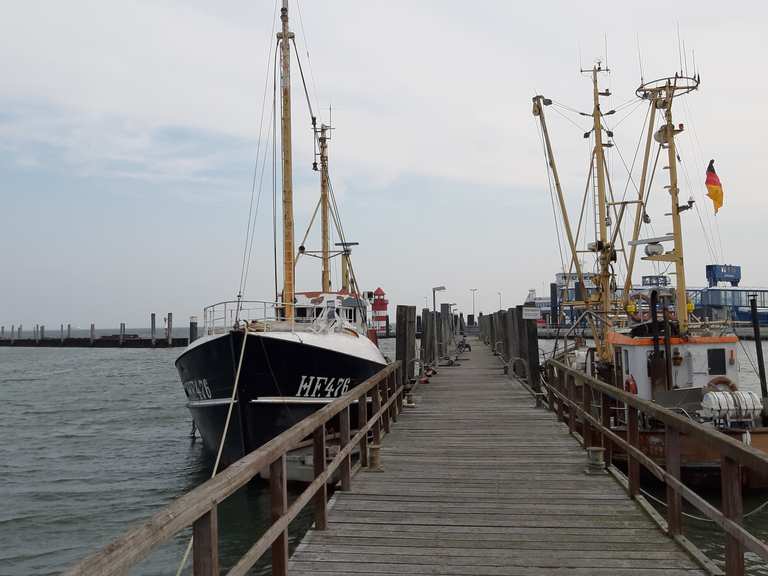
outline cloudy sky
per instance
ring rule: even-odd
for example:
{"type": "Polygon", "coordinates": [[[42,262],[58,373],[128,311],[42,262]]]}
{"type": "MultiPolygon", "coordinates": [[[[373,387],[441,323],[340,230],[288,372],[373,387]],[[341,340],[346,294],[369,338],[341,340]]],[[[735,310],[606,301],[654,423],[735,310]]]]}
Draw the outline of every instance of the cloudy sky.
{"type": "MultiPolygon", "coordinates": [[[[623,164],[631,165],[646,109],[631,102],[642,73],[646,79],[672,74],[681,67],[679,46],[685,45],[685,67],[701,72],[701,90],[676,103],[675,117],[687,127],[680,140],[683,197],[694,196],[700,209],[684,213],[689,284],[704,284],[704,265],[714,260],[742,264],[745,285],[768,285],[768,271],[761,266],[767,236],[763,165],[766,118],[763,112],[766,7],[763,3],[682,2],[666,5],[573,2],[306,0],[292,3],[292,22],[315,108],[326,122],[332,106],[331,170],[348,238],[361,243],[355,252],[355,269],[364,288],[383,287],[393,303],[423,305],[432,285],[447,285],[443,298],[471,312],[471,288],[478,288],[478,310],[497,309],[501,291],[504,305],[520,304],[531,287],[541,292],[561,266],[541,144],[531,110],[531,96],[542,93],[562,105],[546,109],[570,210],[577,211],[585,182],[590,143],[582,137],[590,121],[569,110],[590,111],[592,86],[578,70],[602,58],[613,71],[600,80],[614,94],[603,105],[621,109],[610,119],[617,144],[608,157],[616,195],[635,194],[623,164]],[[715,219],[703,185],[705,166],[714,157],[726,194],[725,206],[715,219]]],[[[3,236],[0,323],[146,325],[149,312],[172,312],[182,320],[211,303],[237,294],[260,127],[271,124],[270,58],[275,8],[273,0],[213,2],[196,1],[3,1],[0,23],[0,228],[3,236]],[[268,111],[261,117],[266,86],[268,111]]],[[[312,136],[298,74],[294,74],[294,120],[297,244],[306,228],[320,188],[312,170],[312,136]]],[[[246,298],[272,299],[271,172],[267,166],[259,208],[246,298]]],[[[655,233],[668,232],[662,171],[654,183],[651,211],[655,233]]],[[[320,270],[311,262],[299,263],[299,289],[318,287],[320,270]]],[[[264,129],[262,152],[272,144],[264,129]]],[[[317,248],[317,237],[311,234],[307,247],[317,248]]]]}

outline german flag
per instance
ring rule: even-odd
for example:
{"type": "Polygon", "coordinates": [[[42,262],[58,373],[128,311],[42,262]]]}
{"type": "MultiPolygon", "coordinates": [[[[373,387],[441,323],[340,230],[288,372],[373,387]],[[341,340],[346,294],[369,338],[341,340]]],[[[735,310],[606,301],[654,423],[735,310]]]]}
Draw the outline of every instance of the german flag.
{"type": "Polygon", "coordinates": [[[723,192],[721,183],[716,173],[714,166],[714,160],[710,160],[706,174],[706,181],[705,183],[708,191],[707,195],[713,202],[715,214],[717,214],[718,210],[723,206],[723,192]]]}

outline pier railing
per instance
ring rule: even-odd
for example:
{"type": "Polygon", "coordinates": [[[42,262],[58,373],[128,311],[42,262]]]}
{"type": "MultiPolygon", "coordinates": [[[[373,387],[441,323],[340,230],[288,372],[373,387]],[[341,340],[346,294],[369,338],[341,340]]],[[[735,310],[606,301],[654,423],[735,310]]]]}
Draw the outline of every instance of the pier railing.
{"type": "Polygon", "coordinates": [[[378,449],[382,435],[390,431],[390,423],[396,420],[402,409],[404,388],[398,362],[391,363],[376,374],[256,450],[245,456],[208,481],[175,500],[143,523],[126,532],[100,551],[89,556],[65,572],[66,576],[81,576],[97,574],[103,576],[123,574],[143,560],[155,548],[185,528],[192,526],[193,538],[192,552],[193,572],[196,576],[215,576],[219,575],[217,505],[245,485],[267,467],[270,472],[271,516],[272,524],[228,572],[230,576],[246,575],[266,551],[271,549],[273,575],[286,576],[288,563],[288,527],[305,506],[313,502],[315,529],[325,529],[327,522],[327,488],[329,479],[340,470],[340,490],[350,490],[353,472],[351,454],[358,447],[360,455],[359,467],[378,467],[378,449]],[[301,444],[307,437],[312,437],[313,447],[314,479],[289,507],[287,494],[286,454],[301,444]],[[340,441],[339,453],[328,463],[326,457],[326,426],[337,417],[340,441]],[[359,427],[355,434],[351,435],[350,412],[356,404],[359,427]],[[368,414],[369,399],[372,406],[372,414],[368,414]],[[370,447],[369,432],[373,433],[370,447]]]}
{"type": "Polygon", "coordinates": [[[613,449],[619,447],[627,456],[628,474],[627,491],[635,499],[640,495],[640,466],[666,485],[666,519],[668,535],[684,544],[682,517],[682,498],[721,528],[726,533],[725,562],[727,576],[743,576],[745,572],[744,555],[746,549],[768,561],[768,545],[743,527],[742,488],[742,469],[747,469],[764,478],[768,478],[768,455],[721,433],[662,407],[596,379],[554,360],[545,363],[546,380],[544,384],[549,408],[556,411],[559,419],[567,423],[572,434],[579,425],[584,448],[603,446],[606,459],[610,465],[613,449]],[[681,435],[689,436],[720,456],[721,472],[722,511],[681,482],[681,435]],[[640,449],[639,426],[641,414],[664,425],[664,468],[640,449]],[[622,412],[626,415],[625,438],[615,426],[611,427],[611,416],[622,412]]]}

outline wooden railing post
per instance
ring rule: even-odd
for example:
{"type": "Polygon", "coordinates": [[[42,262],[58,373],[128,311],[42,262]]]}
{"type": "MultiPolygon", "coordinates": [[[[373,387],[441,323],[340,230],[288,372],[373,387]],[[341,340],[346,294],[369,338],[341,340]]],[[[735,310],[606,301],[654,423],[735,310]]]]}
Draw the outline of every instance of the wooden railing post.
{"type": "MultiPolygon", "coordinates": [[[[631,406],[627,406],[628,421],[627,424],[627,441],[632,447],[639,448],[639,439],[638,412],[637,408],[631,406]]],[[[638,460],[628,452],[627,455],[628,463],[629,485],[629,494],[633,498],[639,494],[639,480],[640,472],[638,460]]]]}
{"type": "MultiPolygon", "coordinates": [[[[610,429],[610,419],[611,397],[604,393],[600,393],[601,403],[601,423],[605,428],[610,429]]],[[[606,433],[602,437],[602,445],[605,451],[605,458],[606,466],[609,467],[612,465],[612,457],[613,445],[606,433]]]]}
{"type": "MultiPolygon", "coordinates": [[[[678,430],[668,425],[667,424],[665,432],[665,460],[667,472],[676,479],[680,480],[681,474],[680,434],[678,430]]],[[[676,535],[682,533],[682,506],[681,495],[667,482],[666,487],[667,517],[669,535],[676,535]]]]}
{"type": "MultiPolygon", "coordinates": [[[[390,376],[387,376],[386,380],[382,383],[379,384],[379,388],[382,392],[382,403],[386,404],[389,399],[389,388],[390,376]]],[[[385,434],[390,434],[390,421],[391,405],[383,411],[383,425],[385,434]]]]}
{"type": "Polygon", "coordinates": [[[591,425],[587,419],[586,415],[591,415],[591,410],[592,394],[590,386],[587,380],[585,378],[582,382],[582,406],[585,416],[582,420],[582,435],[585,449],[593,445],[592,444],[591,425]]]}
{"type": "Polygon", "coordinates": [[[375,421],[372,427],[373,437],[372,443],[378,446],[381,442],[381,425],[382,417],[377,414],[381,408],[381,403],[380,386],[376,385],[371,389],[372,397],[372,414],[375,421]]]}
{"type": "MultiPolygon", "coordinates": [[[[567,397],[571,403],[575,403],[575,377],[572,375],[566,375],[567,391],[567,397]]],[[[576,412],[573,404],[569,404],[568,408],[569,420],[568,418],[569,431],[572,435],[575,432],[576,412]]]]}
{"type": "Polygon", "coordinates": [[[403,376],[404,372],[402,370],[398,370],[396,374],[396,378],[395,383],[397,399],[396,402],[396,409],[398,416],[402,413],[403,405],[404,385],[404,381],[403,376]]]}
{"type": "MultiPolygon", "coordinates": [[[[721,483],[723,514],[728,518],[740,524],[743,519],[743,509],[741,485],[741,474],[740,465],[729,457],[723,456],[721,460],[721,483]]],[[[741,576],[745,575],[744,554],[744,546],[738,539],[726,533],[725,558],[726,576],[741,576]]]]}
{"type": "Polygon", "coordinates": [[[217,508],[215,504],[208,512],[196,520],[193,525],[193,572],[194,576],[219,576],[219,570],[218,529],[217,508]]]}
{"type": "MultiPolygon", "coordinates": [[[[558,369],[558,391],[562,394],[566,394],[566,373],[563,369],[558,369]]],[[[558,398],[557,403],[557,417],[560,422],[565,422],[564,409],[564,404],[561,398],[558,398]]]]}
{"type": "MultiPolygon", "coordinates": [[[[277,521],[286,513],[288,508],[287,495],[287,478],[285,453],[270,465],[271,518],[273,523],[277,521]]],[[[287,576],[288,570],[288,534],[286,528],[271,545],[272,567],[272,576],[287,576]]]]}
{"type": "MultiPolygon", "coordinates": [[[[393,371],[389,376],[387,380],[388,396],[391,398],[396,395],[397,378],[399,371],[393,371]]],[[[389,410],[391,417],[392,422],[397,422],[398,414],[397,399],[390,405],[390,410],[389,410]]]]}
{"type": "Polygon", "coordinates": [[[553,388],[555,380],[555,373],[554,368],[551,364],[547,364],[547,392],[548,396],[547,398],[548,408],[551,412],[555,410],[554,401],[555,396],[552,388],[553,388]]]}
{"type": "MultiPolygon", "coordinates": [[[[341,449],[344,449],[350,442],[351,435],[350,428],[350,416],[349,407],[345,407],[339,414],[340,428],[340,441],[341,449]]],[[[341,471],[341,491],[347,491],[351,490],[351,456],[349,453],[343,460],[340,467],[341,471]]]]}
{"type": "MultiPolygon", "coordinates": [[[[366,392],[358,398],[358,426],[361,430],[367,423],[368,421],[367,398],[368,396],[366,392]]],[[[368,467],[368,435],[366,434],[361,437],[359,446],[360,456],[360,463],[361,467],[368,467]]]]}
{"type": "MultiPolygon", "coordinates": [[[[326,444],[325,425],[323,423],[315,429],[313,436],[313,456],[314,474],[316,478],[326,470],[326,444]]],[[[315,529],[320,530],[325,530],[327,526],[327,483],[323,483],[323,485],[314,496],[314,507],[315,529]]]]}

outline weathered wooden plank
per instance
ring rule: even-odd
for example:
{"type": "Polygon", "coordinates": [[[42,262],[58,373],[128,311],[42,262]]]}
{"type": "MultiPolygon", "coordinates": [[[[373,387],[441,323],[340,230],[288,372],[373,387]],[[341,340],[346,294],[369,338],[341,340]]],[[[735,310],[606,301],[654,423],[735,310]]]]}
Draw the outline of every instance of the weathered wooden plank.
{"type": "Polygon", "coordinates": [[[458,368],[445,369],[427,385],[417,388],[417,406],[402,413],[397,426],[385,438],[381,450],[385,473],[358,475],[349,492],[337,493],[329,511],[328,530],[308,532],[291,560],[291,574],[418,574],[477,575],[558,574],[579,575],[703,574],[699,567],[653,524],[612,478],[584,475],[585,455],[565,424],[557,422],[554,413],[535,408],[533,400],[516,382],[502,375],[497,359],[479,348],[458,368]]]}

